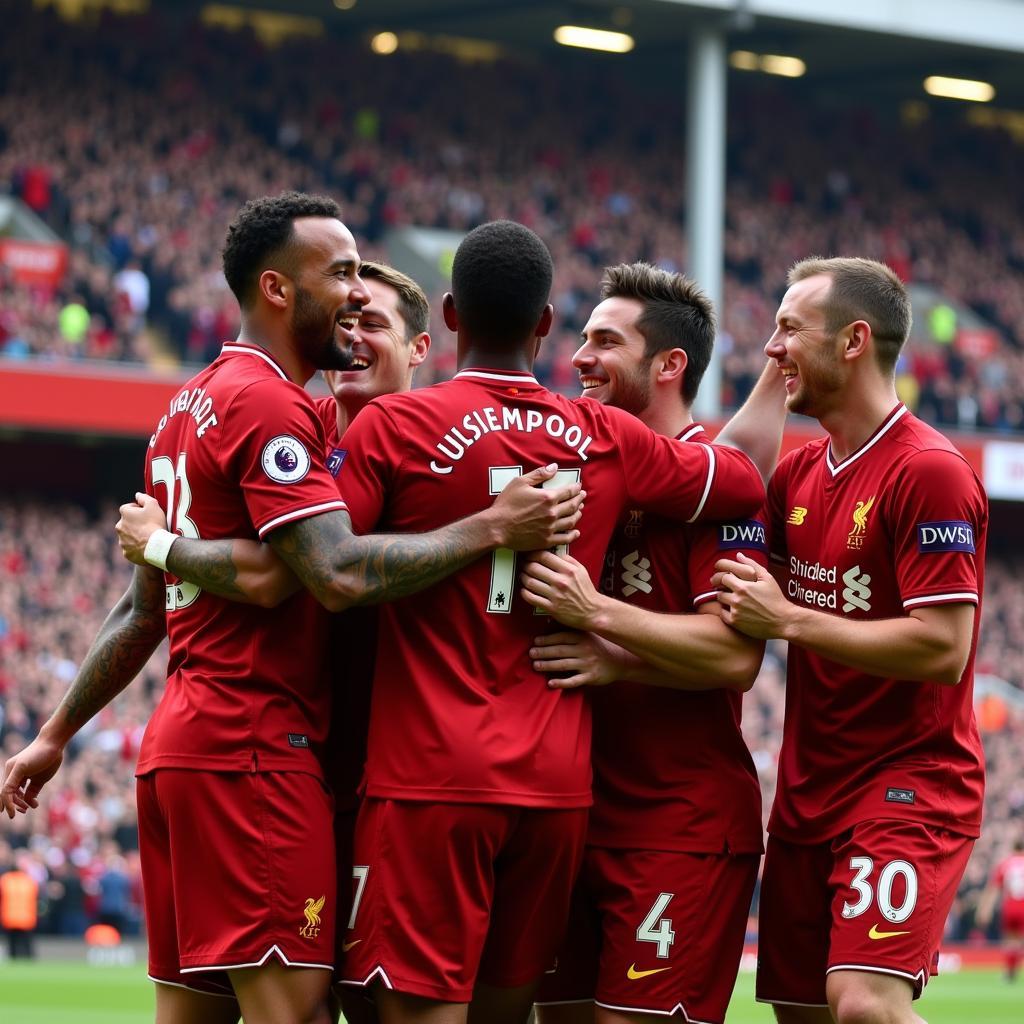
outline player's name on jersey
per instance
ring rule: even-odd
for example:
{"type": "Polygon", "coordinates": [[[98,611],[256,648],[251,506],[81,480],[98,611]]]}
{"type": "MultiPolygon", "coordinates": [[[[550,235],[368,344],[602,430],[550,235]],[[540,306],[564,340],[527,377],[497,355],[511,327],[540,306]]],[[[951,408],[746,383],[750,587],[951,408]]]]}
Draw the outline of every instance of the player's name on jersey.
{"type": "Polygon", "coordinates": [[[202,438],[208,429],[218,423],[217,415],[213,411],[213,398],[206,396],[205,388],[197,387],[193,389],[185,388],[170,401],[168,413],[162,416],[155,432],[150,439],[149,446],[154,447],[158,436],[172,418],[181,413],[189,413],[197,423],[196,436],[202,438]]]}
{"type": "Polygon", "coordinates": [[[545,415],[537,410],[503,406],[489,406],[467,412],[460,424],[452,425],[434,447],[444,458],[445,462],[431,461],[430,469],[437,474],[449,474],[455,467],[450,463],[460,461],[471,446],[487,433],[512,430],[527,433],[542,430],[553,438],[560,439],[583,461],[588,460],[587,449],[594,439],[577,424],[567,424],[564,418],[557,414],[545,415]]]}

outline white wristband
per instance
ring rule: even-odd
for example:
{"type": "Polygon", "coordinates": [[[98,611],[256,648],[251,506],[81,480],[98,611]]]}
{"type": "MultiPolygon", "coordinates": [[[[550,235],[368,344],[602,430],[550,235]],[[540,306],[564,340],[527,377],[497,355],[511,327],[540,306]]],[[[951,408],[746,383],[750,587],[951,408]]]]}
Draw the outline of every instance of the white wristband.
{"type": "Polygon", "coordinates": [[[173,543],[178,539],[177,535],[163,529],[158,529],[149,537],[144,550],[144,558],[147,563],[168,572],[166,561],[173,543]]]}

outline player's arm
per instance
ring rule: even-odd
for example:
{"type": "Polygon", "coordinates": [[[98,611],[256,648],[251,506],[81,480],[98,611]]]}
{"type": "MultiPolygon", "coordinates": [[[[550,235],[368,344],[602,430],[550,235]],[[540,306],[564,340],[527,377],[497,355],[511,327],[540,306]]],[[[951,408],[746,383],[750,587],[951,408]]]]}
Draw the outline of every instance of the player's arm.
{"type": "MultiPolygon", "coordinates": [[[[561,488],[543,488],[539,485],[554,476],[557,466],[541,467],[510,482],[489,508],[427,534],[354,535],[347,512],[332,511],[286,523],[269,533],[270,546],[301,582],[330,611],[340,611],[352,605],[392,600],[424,589],[498,546],[527,551],[573,542],[580,533],[575,529],[584,495],[577,483],[561,488]]],[[[149,557],[183,579],[203,564],[203,541],[172,535],[150,521],[129,533],[121,531],[122,551],[130,561],[143,565],[149,557]],[[158,553],[149,545],[155,533],[163,537],[163,550],[158,553]]]]}
{"type": "Polygon", "coordinates": [[[551,490],[539,486],[554,475],[557,467],[551,464],[512,480],[488,509],[424,534],[353,534],[348,513],[330,513],[299,520],[274,530],[269,539],[273,548],[326,608],[337,611],[355,604],[374,603],[400,598],[428,587],[499,546],[519,551],[534,550],[571,542],[580,536],[575,527],[584,494],[577,483],[551,490]]]}
{"type": "Polygon", "coordinates": [[[975,606],[964,602],[915,607],[904,617],[874,620],[856,620],[822,612],[788,601],[772,574],[742,554],[738,561],[721,560],[713,580],[726,624],[757,639],[782,639],[862,672],[883,677],[957,685],[966,667],[972,642],[975,606]]]}
{"type": "Polygon", "coordinates": [[[25,748],[7,760],[0,795],[0,802],[10,818],[38,805],[38,793],[60,767],[66,745],[82,726],[119,694],[144,666],[166,633],[164,581],[160,572],[146,565],[136,569],[132,584],[108,615],[85,657],[70,687],[35,739],[25,748]]]}
{"type": "Polygon", "coordinates": [[[713,603],[703,605],[697,613],[680,615],[652,612],[597,592],[584,566],[575,559],[544,552],[526,566],[522,578],[524,599],[571,628],[589,631],[611,644],[600,648],[566,650],[567,645],[539,638],[532,653],[537,671],[572,672],[580,679],[572,683],[573,676],[551,682],[552,686],[595,684],[610,681],[607,676],[617,670],[625,674],[610,677],[683,690],[732,689],[742,692],[751,688],[762,661],[763,643],[735,632],[723,622],[713,603]],[[594,663],[600,658],[608,662],[597,668],[594,663]]]}
{"type": "Polygon", "coordinates": [[[769,360],[745,402],[726,424],[716,438],[716,444],[737,448],[745,452],[754,463],[766,483],[770,477],[778,462],[786,416],[784,379],[773,359],[769,360]]]}
{"type": "MultiPolygon", "coordinates": [[[[300,589],[301,583],[267,544],[245,539],[226,539],[222,540],[193,540],[187,550],[176,550],[173,571],[179,578],[196,585],[207,592],[229,600],[272,608],[300,589]]],[[[166,527],[165,513],[154,497],[138,492],[135,503],[121,505],[121,517],[115,527],[123,551],[139,549],[144,551],[149,538],[156,531],[166,527]]]]}

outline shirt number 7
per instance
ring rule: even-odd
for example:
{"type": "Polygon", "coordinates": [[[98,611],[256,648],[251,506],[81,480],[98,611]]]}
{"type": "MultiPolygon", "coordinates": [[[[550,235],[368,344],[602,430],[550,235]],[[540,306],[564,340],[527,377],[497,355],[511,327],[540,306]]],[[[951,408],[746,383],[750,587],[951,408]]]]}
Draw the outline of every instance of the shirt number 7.
{"type": "MultiPolygon", "coordinates": [[[[506,548],[498,548],[493,552],[491,576],[487,612],[497,614],[508,614],[511,609],[511,600],[516,583],[516,552],[506,548]]],[[[489,494],[493,496],[499,494],[507,484],[523,473],[523,466],[506,466],[502,467],[489,467],[489,494]]],[[[542,486],[546,488],[561,488],[581,481],[581,468],[558,470],[554,477],[544,482],[542,486]]],[[[567,554],[569,545],[558,545],[554,550],[559,554],[567,554]]]]}

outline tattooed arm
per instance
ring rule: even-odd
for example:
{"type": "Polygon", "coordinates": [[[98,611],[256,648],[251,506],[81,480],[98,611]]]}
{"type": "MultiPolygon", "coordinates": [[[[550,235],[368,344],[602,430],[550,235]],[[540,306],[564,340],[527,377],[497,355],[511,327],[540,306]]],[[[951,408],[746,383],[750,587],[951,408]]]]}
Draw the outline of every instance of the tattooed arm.
{"type": "Polygon", "coordinates": [[[120,693],[144,666],[166,633],[163,574],[148,566],[136,569],[132,585],[111,611],[86,655],[72,684],[36,739],[6,762],[0,796],[0,804],[10,817],[38,806],[38,793],[60,767],[66,745],[79,729],[120,693]]]}

